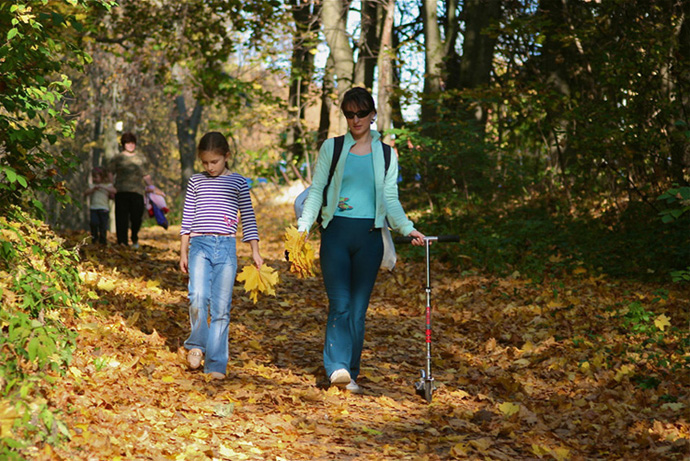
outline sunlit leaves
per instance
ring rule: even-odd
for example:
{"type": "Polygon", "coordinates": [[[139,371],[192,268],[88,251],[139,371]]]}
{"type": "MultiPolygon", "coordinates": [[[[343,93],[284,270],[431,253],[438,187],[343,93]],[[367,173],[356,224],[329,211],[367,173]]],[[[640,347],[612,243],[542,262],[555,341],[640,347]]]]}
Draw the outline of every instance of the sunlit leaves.
{"type": "Polygon", "coordinates": [[[241,272],[237,276],[237,280],[244,283],[244,290],[249,293],[250,297],[255,304],[258,300],[258,294],[262,293],[275,296],[275,287],[279,281],[279,274],[272,268],[264,263],[259,270],[253,265],[245,266],[241,272]]]}
{"type": "MultiPolygon", "coordinates": [[[[365,390],[363,396],[325,385],[321,361],[327,301],[320,278],[299,279],[284,260],[283,215],[269,215],[257,206],[257,218],[263,227],[262,254],[281,274],[275,302],[253,305],[248,296],[234,296],[227,379],[221,383],[208,380],[202,370],[188,370],[185,352],[174,351],[189,334],[187,279],[177,269],[179,235],[144,229],[140,235],[146,255],[123,248],[83,249],[82,284],[99,295],[93,306],[78,319],[79,345],[66,375],[45,391],[66,420],[70,439],[54,448],[59,454],[45,459],[345,459],[543,459],[572,460],[596,458],[635,459],[682,459],[688,448],[687,398],[688,372],[682,365],[683,344],[676,333],[687,321],[685,293],[669,293],[661,303],[648,286],[585,274],[567,275],[562,279],[537,282],[514,276],[503,278],[464,273],[435,259],[433,277],[433,372],[438,389],[429,405],[413,391],[424,357],[424,262],[404,258],[393,273],[379,274],[367,315],[367,335],[359,382],[365,390]],[[115,281],[112,292],[97,287],[99,281],[115,281]],[[656,320],[672,323],[660,330],[656,320]],[[676,369],[661,360],[674,360],[676,369]]],[[[18,246],[17,234],[9,230],[1,234],[18,246]]],[[[249,256],[250,248],[239,245],[238,257],[249,256]]],[[[50,421],[48,417],[37,411],[35,421],[50,421]]]]}

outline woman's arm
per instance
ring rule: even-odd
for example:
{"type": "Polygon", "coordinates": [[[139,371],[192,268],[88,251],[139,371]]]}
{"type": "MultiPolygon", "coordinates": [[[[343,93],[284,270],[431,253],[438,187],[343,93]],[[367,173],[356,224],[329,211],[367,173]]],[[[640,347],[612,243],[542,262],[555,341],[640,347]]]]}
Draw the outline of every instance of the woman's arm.
{"type": "Polygon", "coordinates": [[[313,178],[309,193],[304,205],[302,215],[298,221],[298,228],[300,232],[305,232],[309,230],[316,220],[323,203],[323,191],[327,183],[333,154],[333,147],[334,143],[333,138],[329,138],[322,144],[316,164],[313,178]]]}

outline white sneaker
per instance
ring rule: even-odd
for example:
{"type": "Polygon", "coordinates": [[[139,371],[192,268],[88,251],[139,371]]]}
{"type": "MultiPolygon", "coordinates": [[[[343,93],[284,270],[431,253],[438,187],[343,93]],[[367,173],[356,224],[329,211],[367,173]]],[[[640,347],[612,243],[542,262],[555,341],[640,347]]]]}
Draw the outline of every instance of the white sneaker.
{"type": "Polygon", "coordinates": [[[358,394],[363,392],[362,388],[353,380],[351,380],[350,383],[345,386],[345,389],[353,393],[358,394]]]}
{"type": "Polygon", "coordinates": [[[330,383],[338,385],[346,384],[350,383],[351,379],[350,373],[346,369],[342,368],[334,371],[330,376],[330,383]]]}
{"type": "Polygon", "coordinates": [[[135,242],[132,246],[133,250],[134,248],[135,250],[140,248],[140,246],[138,242],[136,244],[135,242]]]}

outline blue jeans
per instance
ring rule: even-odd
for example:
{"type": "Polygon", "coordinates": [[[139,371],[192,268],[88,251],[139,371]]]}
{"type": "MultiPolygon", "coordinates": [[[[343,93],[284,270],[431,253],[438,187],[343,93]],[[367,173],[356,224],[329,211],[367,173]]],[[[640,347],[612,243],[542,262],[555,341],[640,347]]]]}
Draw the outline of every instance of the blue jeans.
{"type": "Polygon", "coordinates": [[[97,209],[90,209],[90,229],[93,243],[107,244],[107,233],[109,225],[109,210],[97,209]]]}
{"type": "Polygon", "coordinates": [[[191,334],[184,344],[187,350],[197,348],[205,353],[204,369],[205,373],[216,372],[225,374],[228,360],[228,346],[229,326],[233,287],[237,270],[236,242],[234,237],[215,235],[203,235],[190,238],[188,258],[191,334]],[[210,313],[210,323],[207,321],[210,313]]]}
{"type": "Polygon", "coordinates": [[[360,371],[360,363],[364,340],[366,311],[381,262],[383,253],[383,243],[380,229],[373,229],[374,220],[335,217],[323,231],[321,236],[320,257],[322,274],[329,301],[329,309],[323,354],[324,366],[328,377],[335,370],[343,368],[349,371],[352,379],[356,379],[360,371]]]}

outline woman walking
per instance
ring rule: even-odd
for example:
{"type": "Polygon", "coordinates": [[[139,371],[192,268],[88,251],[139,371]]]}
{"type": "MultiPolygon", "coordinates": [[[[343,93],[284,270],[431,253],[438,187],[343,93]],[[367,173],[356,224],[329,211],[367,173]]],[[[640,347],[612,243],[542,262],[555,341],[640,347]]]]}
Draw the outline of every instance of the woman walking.
{"type": "Polygon", "coordinates": [[[320,213],[322,221],[320,259],[323,279],[329,302],[329,309],[323,353],[324,367],[332,385],[341,385],[353,392],[362,392],[356,381],[360,371],[360,362],[364,339],[366,313],[383,254],[383,244],[381,230],[387,219],[392,228],[404,235],[412,237],[414,245],[424,245],[424,235],[415,229],[413,223],[407,218],[398,198],[397,180],[398,165],[396,156],[392,155],[386,172],[383,148],[380,134],[370,128],[376,117],[374,100],[369,92],[362,88],[354,88],[345,93],[341,106],[348,125],[348,131],[343,140],[342,153],[339,157],[329,186],[329,174],[334,152],[334,137],[325,141],[320,150],[311,187],[298,226],[299,232],[308,232],[320,213]],[[325,205],[323,189],[327,188],[325,205]]]}

